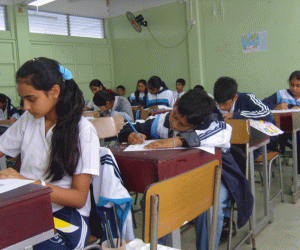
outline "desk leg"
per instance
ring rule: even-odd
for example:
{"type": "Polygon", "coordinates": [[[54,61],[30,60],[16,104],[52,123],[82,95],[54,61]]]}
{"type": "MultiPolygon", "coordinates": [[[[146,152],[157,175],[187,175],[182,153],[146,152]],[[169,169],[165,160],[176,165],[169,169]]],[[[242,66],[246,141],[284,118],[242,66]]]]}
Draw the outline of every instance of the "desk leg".
{"type": "Polygon", "coordinates": [[[171,248],[181,249],[181,239],[180,228],[179,228],[175,230],[170,234],[169,235],[167,241],[167,246],[173,247],[171,248]]]}
{"type": "Polygon", "coordinates": [[[263,176],[264,194],[264,216],[269,216],[269,186],[268,169],[267,152],[267,147],[266,145],[262,147],[263,163],[263,176]]]}
{"type": "Polygon", "coordinates": [[[256,226],[256,204],[255,183],[254,166],[254,159],[253,152],[250,152],[249,155],[249,170],[250,184],[251,190],[253,197],[253,206],[252,215],[250,218],[253,229],[252,228],[253,232],[255,232],[256,226]]]}
{"type": "Polygon", "coordinates": [[[297,199],[299,196],[300,192],[297,188],[298,176],[298,162],[297,157],[298,159],[297,152],[297,132],[293,132],[292,135],[292,144],[293,150],[292,148],[293,156],[293,181],[294,191],[292,195],[292,203],[295,204],[297,199]]]}

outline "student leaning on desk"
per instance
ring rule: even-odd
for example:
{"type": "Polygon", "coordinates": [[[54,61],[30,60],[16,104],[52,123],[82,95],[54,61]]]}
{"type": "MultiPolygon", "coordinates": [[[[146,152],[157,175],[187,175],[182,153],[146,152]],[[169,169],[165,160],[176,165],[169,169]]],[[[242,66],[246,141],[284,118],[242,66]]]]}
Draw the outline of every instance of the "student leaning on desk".
{"type": "MultiPolygon", "coordinates": [[[[221,77],[214,83],[214,97],[219,109],[223,116],[224,120],[229,119],[247,119],[262,120],[274,123],[275,124],[274,118],[268,107],[261,102],[254,94],[238,92],[238,85],[234,78],[228,77],[221,77]]],[[[229,224],[230,211],[225,211],[224,226],[221,237],[221,241],[224,242],[228,240],[229,224]]],[[[269,148],[273,149],[277,149],[277,137],[273,137],[275,138],[271,138],[271,142],[269,148]]],[[[262,150],[261,148],[254,151],[254,160],[261,154],[262,150]]],[[[243,166],[239,167],[244,170],[247,167],[243,166]]],[[[233,237],[236,233],[234,229],[233,237]]]]}
{"type": "Polygon", "coordinates": [[[101,116],[120,116],[118,115],[125,116],[125,114],[132,123],[134,120],[133,114],[131,106],[129,102],[125,97],[121,96],[117,96],[117,94],[113,92],[109,92],[105,90],[101,90],[94,94],[93,101],[100,109],[101,116]]]}
{"type": "Polygon", "coordinates": [[[74,225],[76,230],[72,232],[63,232],[57,229],[54,237],[33,247],[33,249],[49,250],[58,249],[83,249],[90,234],[88,220],[91,206],[89,196],[89,191],[92,175],[99,175],[99,141],[96,132],[91,123],[82,116],[84,105],[84,99],[82,93],[73,79],[71,73],[55,61],[47,58],[38,58],[26,62],[16,73],[17,92],[24,101],[24,107],[25,113],[0,138],[0,157],[7,155],[14,157],[21,153],[21,164],[20,173],[10,168],[0,171],[0,178],[31,179],[37,184],[49,187],[53,189],[51,196],[53,216],[74,225]]]}
{"type": "MultiPolygon", "coordinates": [[[[284,89],[280,90],[268,97],[261,101],[271,109],[277,110],[300,109],[300,72],[298,70],[291,73],[288,80],[289,85],[289,89],[284,89]]],[[[284,153],[285,149],[285,146],[292,148],[291,140],[292,138],[292,134],[286,133],[279,137],[281,151],[284,153]]],[[[298,175],[297,186],[300,187],[300,155],[299,157],[300,149],[300,134],[298,130],[297,135],[297,141],[298,163],[298,175]]]]}
{"type": "Polygon", "coordinates": [[[11,104],[11,101],[9,97],[4,94],[0,93],[0,126],[1,124],[8,125],[12,125],[20,116],[17,109],[11,104]]]}
{"type": "MultiPolygon", "coordinates": [[[[248,220],[252,212],[253,203],[253,199],[248,182],[234,160],[230,152],[230,141],[232,129],[231,126],[219,120],[219,116],[216,109],[215,102],[209,97],[205,91],[194,90],[190,90],[181,97],[171,113],[158,114],[155,117],[151,116],[145,121],[138,121],[133,125],[139,134],[139,136],[128,123],[122,128],[118,135],[120,142],[127,142],[130,144],[139,144],[143,143],[145,139],[161,139],[147,145],[146,148],[151,149],[180,147],[178,146],[191,147],[205,146],[220,147],[222,150],[222,164],[223,168],[220,199],[219,216],[217,234],[217,245],[218,245],[223,224],[224,208],[228,206],[228,200],[230,195],[232,195],[238,207],[238,227],[243,226],[248,220]]],[[[197,249],[208,249],[208,243],[206,219],[206,213],[205,213],[196,218],[196,225],[197,249]]],[[[164,243],[161,238],[160,244],[164,243]]]]}

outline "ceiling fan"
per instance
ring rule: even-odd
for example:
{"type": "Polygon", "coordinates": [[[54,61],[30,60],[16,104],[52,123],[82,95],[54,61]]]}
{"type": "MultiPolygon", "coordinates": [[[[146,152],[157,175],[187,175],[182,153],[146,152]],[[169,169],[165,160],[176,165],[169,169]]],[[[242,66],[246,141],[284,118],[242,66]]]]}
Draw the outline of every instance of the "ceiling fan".
{"type": "Polygon", "coordinates": [[[128,11],[126,14],[127,17],[129,21],[135,30],[140,33],[142,30],[142,26],[147,27],[147,21],[144,21],[144,17],[142,15],[138,15],[136,18],[131,12],[128,11]]]}

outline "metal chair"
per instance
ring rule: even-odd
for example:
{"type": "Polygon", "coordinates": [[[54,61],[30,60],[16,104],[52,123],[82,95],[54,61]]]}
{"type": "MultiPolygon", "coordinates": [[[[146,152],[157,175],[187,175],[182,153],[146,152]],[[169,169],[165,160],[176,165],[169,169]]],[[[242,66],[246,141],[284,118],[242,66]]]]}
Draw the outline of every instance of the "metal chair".
{"type": "MultiPolygon", "coordinates": [[[[273,151],[271,151],[267,153],[268,169],[268,191],[269,203],[273,202],[278,196],[279,195],[281,195],[281,201],[284,202],[283,185],[283,178],[281,162],[281,155],[279,152],[273,151]],[[278,169],[280,181],[280,188],[276,195],[275,196],[271,198],[270,193],[271,187],[272,171],[273,161],[274,163],[276,159],[278,164],[278,169]]],[[[262,155],[260,155],[255,161],[256,164],[262,164],[263,160],[262,155]]]]}
{"type": "Polygon", "coordinates": [[[216,233],[218,216],[221,176],[222,167],[218,165],[219,161],[214,161],[190,171],[169,179],[150,185],[147,189],[145,195],[145,205],[143,233],[143,239],[145,243],[150,243],[150,249],[153,250],[157,249],[157,245],[158,239],[179,228],[187,221],[191,221],[196,217],[213,206],[213,212],[212,223],[209,240],[209,249],[215,249],[216,241],[216,233]]]}

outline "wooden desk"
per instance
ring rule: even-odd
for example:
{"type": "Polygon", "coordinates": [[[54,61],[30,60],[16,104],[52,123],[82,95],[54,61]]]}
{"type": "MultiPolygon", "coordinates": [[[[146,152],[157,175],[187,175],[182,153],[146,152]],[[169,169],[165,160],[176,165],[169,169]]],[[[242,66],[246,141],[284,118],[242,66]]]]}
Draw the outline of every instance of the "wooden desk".
{"type": "Polygon", "coordinates": [[[246,166],[246,178],[250,181],[250,185],[252,193],[254,199],[252,215],[250,219],[252,223],[254,232],[255,235],[259,233],[267,224],[273,221],[274,217],[274,213],[270,211],[269,201],[268,178],[267,151],[267,145],[270,141],[269,136],[261,132],[250,126],[250,120],[236,119],[229,119],[225,122],[231,125],[233,130],[232,135],[231,144],[240,144],[245,145],[245,152],[247,157],[246,166]],[[253,152],[262,146],[263,166],[263,171],[264,193],[264,215],[262,219],[258,222],[256,222],[257,213],[256,208],[255,196],[256,196],[254,169],[254,159],[253,152]]]}
{"type": "Polygon", "coordinates": [[[276,122],[276,126],[278,127],[286,133],[292,133],[292,142],[293,164],[293,179],[294,191],[292,195],[292,203],[296,204],[296,201],[300,195],[300,189],[297,188],[298,174],[298,161],[297,150],[298,152],[297,145],[297,133],[300,129],[300,111],[298,112],[283,112],[281,113],[277,111],[272,111],[273,114],[276,122]]]}
{"type": "Polygon", "coordinates": [[[214,160],[219,160],[221,166],[222,160],[221,151],[218,147],[216,150],[215,155],[198,149],[155,150],[148,151],[124,152],[127,145],[118,145],[118,148],[110,148],[117,162],[122,175],[125,187],[130,191],[133,191],[139,193],[144,193],[145,190],[150,184],[170,178],[205,164],[214,160]]]}
{"type": "MultiPolygon", "coordinates": [[[[138,151],[132,152],[124,152],[124,149],[128,146],[120,144],[117,148],[110,148],[118,164],[125,186],[129,191],[133,191],[139,193],[144,193],[147,187],[152,184],[178,175],[210,162],[214,160],[218,160],[220,165],[222,164],[222,159],[221,150],[218,148],[215,149],[215,154],[211,154],[207,152],[197,149],[187,149],[165,150],[138,151]]],[[[168,240],[171,242],[170,246],[176,248],[181,249],[180,236],[180,229],[173,232],[168,240]]]]}
{"type": "Polygon", "coordinates": [[[52,189],[48,187],[44,187],[34,184],[30,184],[1,194],[0,195],[0,249],[8,250],[25,249],[30,249],[29,247],[44,241],[54,236],[54,225],[51,200],[50,195],[52,189]]]}

